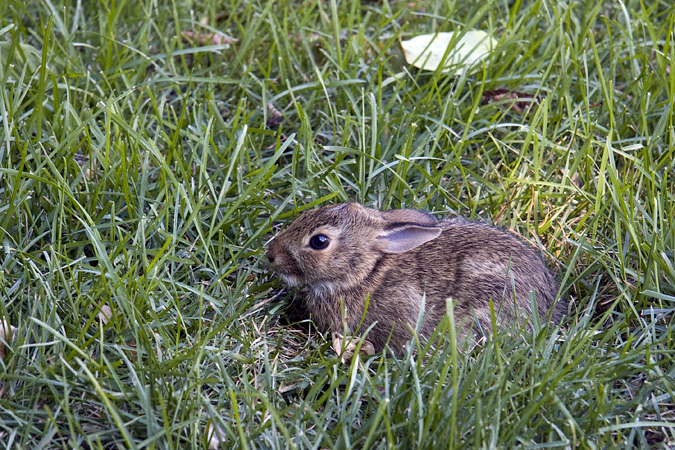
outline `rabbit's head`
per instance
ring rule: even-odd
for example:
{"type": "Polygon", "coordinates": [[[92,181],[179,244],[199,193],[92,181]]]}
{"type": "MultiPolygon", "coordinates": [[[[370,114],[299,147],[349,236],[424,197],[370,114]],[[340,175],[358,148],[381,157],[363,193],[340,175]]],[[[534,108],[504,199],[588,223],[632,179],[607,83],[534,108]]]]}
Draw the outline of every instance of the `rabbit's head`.
{"type": "Polygon", "coordinates": [[[406,252],[438,237],[442,231],[435,217],[421,211],[406,209],[382,211],[367,208],[355,203],[345,203],[306,211],[271,241],[267,255],[271,267],[285,283],[291,286],[308,285],[313,288],[331,291],[348,289],[365,281],[373,269],[381,260],[384,254],[406,252]]]}

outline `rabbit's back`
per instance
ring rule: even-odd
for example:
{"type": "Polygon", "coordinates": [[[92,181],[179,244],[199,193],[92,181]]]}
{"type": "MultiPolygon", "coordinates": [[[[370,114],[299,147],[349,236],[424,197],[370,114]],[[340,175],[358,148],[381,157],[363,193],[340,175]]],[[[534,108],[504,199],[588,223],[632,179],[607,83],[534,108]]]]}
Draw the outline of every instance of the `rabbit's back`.
{"type": "MultiPolygon", "coordinates": [[[[471,319],[475,315],[485,326],[490,324],[490,299],[498,311],[501,321],[513,319],[518,308],[518,315],[525,316],[531,315],[530,291],[534,293],[539,314],[543,318],[550,310],[554,303],[558,289],[556,277],[546,266],[541,256],[530,246],[517,237],[486,224],[457,219],[438,222],[443,231],[438,238],[419,247],[410,252],[395,256],[401,257],[393,267],[415,267],[411,281],[425,292],[427,303],[438,309],[445,309],[446,298],[452,298],[456,303],[456,315],[471,319]]],[[[552,313],[552,320],[560,322],[564,308],[558,307],[552,313]]],[[[405,276],[402,270],[400,276],[405,276]]]]}

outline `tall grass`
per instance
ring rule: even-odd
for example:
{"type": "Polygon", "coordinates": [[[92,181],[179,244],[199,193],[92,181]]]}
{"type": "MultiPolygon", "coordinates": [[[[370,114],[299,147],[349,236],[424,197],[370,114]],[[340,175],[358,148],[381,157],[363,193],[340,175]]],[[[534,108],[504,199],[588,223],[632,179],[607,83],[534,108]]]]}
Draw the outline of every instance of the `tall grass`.
{"type": "Polygon", "coordinates": [[[0,365],[0,442],[4,448],[204,448],[214,433],[222,448],[668,448],[675,445],[673,312],[675,308],[674,156],[675,8],[665,1],[382,2],[334,1],[77,2],[4,0],[0,12],[0,316],[18,328],[0,365]],[[539,248],[559,272],[571,310],[565,326],[503,331],[474,350],[455,349],[450,319],[438,326],[438,347],[417,339],[402,359],[387,353],[343,366],[325,338],[298,317],[295,296],[267,273],[264,246],[271,235],[305,208],[348,199],[383,208],[416,207],[447,217],[460,215],[510,228],[539,248]],[[457,77],[407,67],[397,42],[418,34],[468,27],[486,30],[500,42],[485,66],[457,77]],[[495,100],[491,92],[502,87],[528,96],[495,100]],[[199,34],[220,32],[220,43],[199,39],[199,34]],[[532,103],[524,112],[515,101],[532,103]]]}

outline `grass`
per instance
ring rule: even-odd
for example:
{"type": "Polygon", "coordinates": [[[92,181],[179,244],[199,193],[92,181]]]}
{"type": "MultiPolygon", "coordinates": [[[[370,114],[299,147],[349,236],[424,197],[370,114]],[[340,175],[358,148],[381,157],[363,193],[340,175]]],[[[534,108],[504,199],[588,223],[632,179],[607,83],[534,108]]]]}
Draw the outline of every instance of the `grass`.
{"type": "Polygon", "coordinates": [[[76,2],[4,0],[0,12],[0,315],[18,329],[0,366],[0,448],[205,448],[208,430],[218,430],[222,448],[669,448],[675,445],[675,381],[673,315],[675,308],[675,190],[674,186],[675,9],[669,1],[570,2],[553,0],[465,2],[271,1],[76,2]],[[455,348],[449,319],[439,327],[436,349],[416,340],[402,359],[385,354],[343,366],[325,338],[295,315],[294,295],[267,273],[263,247],[271,235],[307,207],[350,199],[383,208],[416,207],[447,217],[459,215],[492,222],[524,236],[556,266],[572,304],[565,327],[505,331],[469,353],[455,348]],[[397,42],[418,34],[468,27],[487,30],[500,42],[486,66],[455,78],[406,66],[397,42]],[[183,31],[224,33],[221,43],[181,41],[183,31]],[[504,88],[530,96],[496,100],[491,91],[504,88]],[[518,110],[516,100],[530,102],[529,111],[518,110]]]}

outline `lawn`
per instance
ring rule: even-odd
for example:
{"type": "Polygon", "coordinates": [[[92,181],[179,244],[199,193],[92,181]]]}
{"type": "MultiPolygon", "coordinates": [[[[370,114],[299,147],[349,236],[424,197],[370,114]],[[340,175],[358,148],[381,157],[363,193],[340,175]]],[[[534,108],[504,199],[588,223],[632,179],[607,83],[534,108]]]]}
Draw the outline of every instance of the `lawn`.
{"type": "Polygon", "coordinates": [[[675,71],[675,5],[665,0],[561,1],[355,1],[120,1],[2,0],[0,10],[0,327],[6,347],[0,362],[0,449],[225,448],[359,449],[364,448],[672,448],[675,444],[675,187],[675,71]],[[571,304],[563,327],[538,325],[501,331],[474,349],[457,348],[449,317],[438,327],[433,346],[422,338],[412,341],[404,358],[385,353],[343,364],[329,343],[301,314],[295,292],[268,273],[264,247],[271,237],[306,208],[354,200],[375,208],[421,208],[441,218],[463,216],[514,231],[540,250],[565,286],[560,296],[571,304]],[[420,34],[473,29],[487,31],[498,43],[484,63],[456,74],[420,70],[406,64],[399,42],[420,34]]]}

